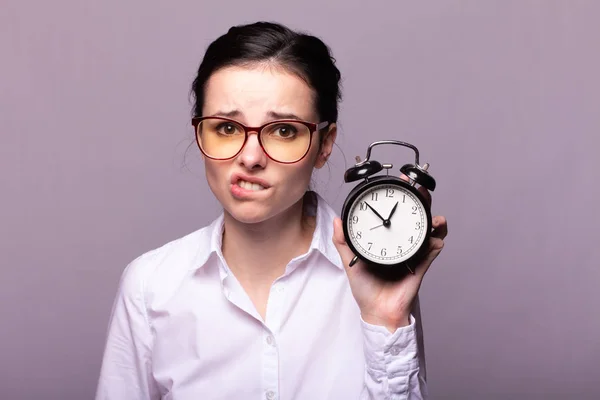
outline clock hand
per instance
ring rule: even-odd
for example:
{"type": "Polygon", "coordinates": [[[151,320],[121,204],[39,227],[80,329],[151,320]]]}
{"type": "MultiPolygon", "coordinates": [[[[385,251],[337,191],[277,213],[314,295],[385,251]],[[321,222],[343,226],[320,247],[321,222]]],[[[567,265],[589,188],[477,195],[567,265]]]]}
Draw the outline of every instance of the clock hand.
{"type": "Polygon", "coordinates": [[[365,201],[365,204],[378,216],[381,220],[385,222],[386,220],[371,206],[365,201]]]}
{"type": "Polygon", "coordinates": [[[379,227],[384,226],[384,224],[379,224],[381,225],[378,225],[372,228],[369,229],[372,230],[379,227]]]}
{"type": "Polygon", "coordinates": [[[387,219],[389,222],[391,219],[391,218],[395,212],[396,208],[397,208],[398,202],[396,202],[396,203],[392,209],[388,218],[387,219]]]}

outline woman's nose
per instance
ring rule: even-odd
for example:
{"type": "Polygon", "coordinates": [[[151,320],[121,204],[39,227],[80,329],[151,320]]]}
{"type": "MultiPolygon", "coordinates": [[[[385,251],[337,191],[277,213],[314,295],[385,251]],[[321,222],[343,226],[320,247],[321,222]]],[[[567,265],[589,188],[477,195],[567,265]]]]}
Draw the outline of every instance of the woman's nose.
{"type": "Polygon", "coordinates": [[[259,142],[258,135],[256,132],[249,132],[247,140],[238,157],[239,162],[243,165],[248,169],[262,168],[266,165],[267,157],[261,146],[259,142]]]}

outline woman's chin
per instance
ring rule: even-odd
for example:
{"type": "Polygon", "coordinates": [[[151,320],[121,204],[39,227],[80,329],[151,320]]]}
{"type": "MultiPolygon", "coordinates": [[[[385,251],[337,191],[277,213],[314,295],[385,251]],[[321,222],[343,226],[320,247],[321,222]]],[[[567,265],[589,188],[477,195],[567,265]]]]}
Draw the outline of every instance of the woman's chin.
{"type": "MultiPolygon", "coordinates": [[[[230,195],[225,193],[219,199],[225,210],[234,221],[245,224],[258,224],[272,220],[278,217],[283,217],[283,214],[289,214],[290,217],[294,212],[291,208],[300,200],[293,198],[289,199],[276,196],[270,196],[265,199],[255,199],[251,201],[241,201],[230,195]]],[[[297,196],[302,199],[302,192],[297,196]]]]}
{"type": "Polygon", "coordinates": [[[262,208],[256,205],[246,204],[241,205],[234,205],[227,210],[228,214],[236,221],[245,224],[255,224],[263,222],[270,219],[269,211],[262,208]]]}

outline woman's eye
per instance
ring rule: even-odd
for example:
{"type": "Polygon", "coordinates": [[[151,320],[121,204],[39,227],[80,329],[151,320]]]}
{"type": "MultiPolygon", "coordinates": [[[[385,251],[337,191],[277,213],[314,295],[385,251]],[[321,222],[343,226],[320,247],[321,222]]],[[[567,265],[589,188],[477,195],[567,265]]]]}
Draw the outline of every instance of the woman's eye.
{"type": "Polygon", "coordinates": [[[222,124],[217,127],[217,131],[223,134],[230,135],[236,133],[237,129],[238,128],[234,125],[229,123],[224,123],[226,124],[222,124]]]}
{"type": "Polygon", "coordinates": [[[294,127],[285,125],[287,126],[280,126],[275,129],[275,133],[279,136],[285,138],[290,138],[296,135],[296,130],[294,127]]]}

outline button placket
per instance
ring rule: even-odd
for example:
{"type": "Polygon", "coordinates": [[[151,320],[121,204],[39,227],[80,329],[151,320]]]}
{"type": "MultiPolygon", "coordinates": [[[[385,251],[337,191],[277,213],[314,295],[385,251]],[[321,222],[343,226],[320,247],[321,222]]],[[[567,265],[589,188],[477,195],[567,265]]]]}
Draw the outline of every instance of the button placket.
{"type": "Polygon", "coordinates": [[[279,389],[279,362],[277,348],[276,350],[274,339],[272,335],[268,335],[265,340],[263,350],[263,386],[265,393],[267,399],[275,399],[277,390],[279,389]],[[269,343],[270,340],[272,344],[269,343]]]}
{"type": "Polygon", "coordinates": [[[281,322],[282,309],[284,286],[279,282],[273,285],[271,289],[267,305],[266,316],[264,324],[263,369],[263,386],[266,400],[274,400],[278,397],[279,383],[279,358],[276,338],[281,322]]]}

